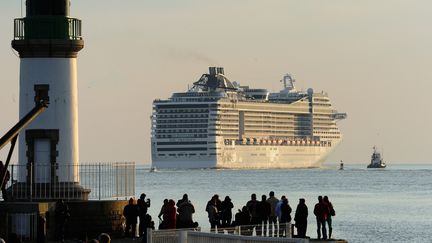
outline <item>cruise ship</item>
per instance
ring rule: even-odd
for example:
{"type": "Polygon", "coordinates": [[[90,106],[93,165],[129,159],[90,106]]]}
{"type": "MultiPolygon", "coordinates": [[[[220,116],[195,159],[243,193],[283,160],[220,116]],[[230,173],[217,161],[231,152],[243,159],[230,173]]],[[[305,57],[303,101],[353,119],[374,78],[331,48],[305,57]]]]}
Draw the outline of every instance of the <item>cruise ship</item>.
{"type": "Polygon", "coordinates": [[[169,99],[156,99],[153,103],[151,138],[152,167],[160,169],[169,168],[175,169],[202,168],[262,169],[273,168],[308,168],[319,167],[341,141],[342,135],[337,126],[337,121],[346,118],[346,114],[337,112],[332,106],[328,96],[325,92],[315,93],[312,88],[305,92],[296,90],[292,76],[288,74],[284,76],[282,81],[284,86],[281,91],[274,93],[262,88],[254,88],[243,86],[236,82],[232,82],[225,76],[223,67],[209,67],[209,74],[203,74],[187,92],[174,93],[169,99]]]}

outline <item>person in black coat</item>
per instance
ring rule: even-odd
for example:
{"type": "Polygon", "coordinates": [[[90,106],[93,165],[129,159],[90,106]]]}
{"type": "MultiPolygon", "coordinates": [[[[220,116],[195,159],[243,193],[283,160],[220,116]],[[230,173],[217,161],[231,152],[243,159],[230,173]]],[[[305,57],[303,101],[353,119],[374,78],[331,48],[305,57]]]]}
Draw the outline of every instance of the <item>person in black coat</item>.
{"type": "Polygon", "coordinates": [[[295,225],[297,229],[297,236],[300,238],[306,238],[307,226],[308,208],[305,203],[305,199],[304,198],[300,198],[299,201],[295,214],[295,219],[294,217],[295,223],[295,225]]]}
{"type": "Polygon", "coordinates": [[[229,196],[226,196],[224,200],[221,204],[221,211],[220,215],[221,217],[221,221],[222,227],[228,227],[231,225],[232,215],[232,209],[234,206],[229,196]]]}
{"type": "Polygon", "coordinates": [[[267,223],[268,223],[271,212],[271,206],[269,202],[267,202],[267,200],[266,195],[262,195],[262,200],[258,203],[257,208],[257,214],[259,221],[258,227],[256,231],[257,235],[265,235],[267,231],[267,223]],[[262,230],[263,228],[263,232],[262,230]]]}
{"type": "Polygon", "coordinates": [[[137,218],[139,214],[139,210],[138,206],[134,204],[134,199],[130,197],[129,201],[128,205],[127,205],[124,207],[123,214],[126,219],[126,223],[125,236],[134,238],[135,236],[136,230],[137,218]],[[132,232],[130,236],[130,231],[132,228],[132,232]]]}
{"type": "Polygon", "coordinates": [[[281,237],[285,232],[285,236],[287,236],[288,232],[287,230],[288,224],[289,223],[291,222],[291,215],[292,210],[288,203],[288,199],[286,198],[284,198],[282,202],[281,208],[281,212],[280,231],[279,233],[281,237]]]}

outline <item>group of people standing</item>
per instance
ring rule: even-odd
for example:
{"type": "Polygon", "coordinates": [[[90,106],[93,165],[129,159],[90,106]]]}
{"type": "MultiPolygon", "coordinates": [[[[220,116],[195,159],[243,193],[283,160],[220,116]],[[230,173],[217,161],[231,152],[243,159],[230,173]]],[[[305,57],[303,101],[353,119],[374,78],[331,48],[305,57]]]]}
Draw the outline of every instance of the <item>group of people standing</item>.
{"type": "MultiPolygon", "coordinates": [[[[261,201],[257,200],[257,195],[253,192],[250,199],[234,216],[232,212],[234,205],[230,197],[226,196],[222,202],[217,194],[213,195],[206,205],[206,210],[212,232],[222,230],[232,231],[234,227],[239,226],[243,235],[252,235],[254,229],[257,236],[288,236],[290,232],[289,226],[292,220],[291,214],[293,210],[289,204],[288,198],[284,195],[279,199],[275,197],[275,193],[271,191],[268,198],[265,194],[261,196],[261,201]]],[[[196,209],[189,199],[186,193],[183,197],[176,202],[172,199],[165,199],[158,216],[160,220],[159,229],[167,229],[194,228],[198,227],[198,223],[193,221],[193,215],[196,209]]],[[[145,236],[146,232],[146,228],[154,228],[154,224],[147,212],[150,205],[150,199],[145,200],[146,194],[141,194],[136,206],[132,197],[129,201],[129,203],[124,209],[124,215],[126,218],[126,234],[128,237],[130,229],[135,232],[138,217],[140,221],[139,232],[139,236],[145,236]]],[[[331,217],[336,215],[333,206],[326,195],[325,197],[319,196],[313,212],[316,217],[317,227],[318,239],[327,239],[326,225],[328,225],[329,231],[328,238],[331,238],[332,232],[332,221],[331,217]]],[[[300,198],[294,216],[294,224],[297,229],[297,238],[306,238],[307,227],[308,209],[304,198],[300,198]]]]}
{"type": "MultiPolygon", "coordinates": [[[[255,193],[251,195],[251,199],[235,214],[234,221],[232,221],[232,208],[234,207],[229,196],[226,196],[224,201],[219,201],[219,197],[216,193],[207,204],[206,209],[212,231],[223,228],[241,226],[242,234],[251,235],[255,228],[256,235],[261,236],[269,235],[270,236],[283,236],[288,234],[286,226],[290,223],[292,219],[291,215],[292,209],[289,204],[287,196],[282,196],[280,200],[277,198],[272,190],[269,194],[269,198],[265,195],[261,195],[261,201],[258,201],[255,193]]],[[[297,208],[295,216],[296,226],[299,232],[298,237],[306,237],[307,218],[308,212],[304,199],[300,199],[300,202],[297,208]]]]}
{"type": "Polygon", "coordinates": [[[193,215],[195,212],[195,208],[189,199],[187,194],[184,194],[182,198],[177,201],[177,203],[172,199],[164,199],[163,205],[158,216],[161,221],[160,226],[159,224],[159,229],[165,229],[188,228],[194,228],[198,227],[198,223],[193,221],[193,215]]]}
{"type": "MultiPolygon", "coordinates": [[[[195,212],[194,206],[188,198],[188,194],[184,194],[182,198],[177,201],[177,203],[172,199],[164,199],[164,201],[158,216],[161,222],[159,225],[159,229],[197,228],[199,223],[193,221],[193,215],[195,212]]],[[[146,199],[146,194],[142,193],[136,204],[133,198],[129,198],[129,203],[124,207],[123,214],[126,220],[125,233],[125,237],[135,237],[136,227],[139,217],[139,227],[138,232],[140,237],[146,240],[147,228],[155,229],[154,221],[152,221],[152,217],[147,213],[150,206],[150,199],[146,199]]]]}
{"type": "Polygon", "coordinates": [[[317,222],[317,231],[318,239],[319,239],[323,238],[321,239],[327,239],[326,223],[328,226],[329,231],[328,238],[330,239],[332,235],[332,216],[336,216],[335,211],[332,204],[329,200],[327,196],[321,197],[323,196],[319,196],[318,199],[318,203],[315,205],[314,212],[317,222]],[[322,235],[321,234],[322,231],[322,235]]]}

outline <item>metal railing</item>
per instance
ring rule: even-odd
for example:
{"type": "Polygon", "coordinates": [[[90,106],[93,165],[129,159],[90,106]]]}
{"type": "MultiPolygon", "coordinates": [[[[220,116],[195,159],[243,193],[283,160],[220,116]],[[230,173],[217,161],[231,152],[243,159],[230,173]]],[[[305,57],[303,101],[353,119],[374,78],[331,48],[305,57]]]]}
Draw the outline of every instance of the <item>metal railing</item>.
{"type": "Polygon", "coordinates": [[[287,223],[280,227],[279,232],[275,231],[275,234],[270,236],[267,232],[264,236],[260,236],[259,230],[267,230],[258,228],[262,225],[251,225],[239,226],[228,228],[221,228],[212,233],[206,232],[202,232],[196,229],[183,229],[161,230],[154,230],[148,229],[147,236],[147,243],[175,243],[179,242],[198,243],[247,243],[252,242],[261,243],[280,243],[278,242],[306,243],[310,241],[308,239],[296,238],[292,238],[291,224],[287,223]],[[283,231],[284,234],[278,234],[283,231]]]}
{"type": "Polygon", "coordinates": [[[239,235],[221,234],[216,234],[200,232],[187,232],[186,238],[186,241],[182,242],[195,243],[253,243],[251,242],[258,243],[308,243],[310,239],[290,238],[286,238],[264,237],[255,237],[239,235]]]}
{"type": "Polygon", "coordinates": [[[54,200],[58,199],[71,200],[95,200],[122,199],[130,197],[135,195],[135,162],[117,162],[115,163],[98,163],[92,164],[70,165],[48,164],[10,165],[9,170],[11,175],[10,180],[6,186],[9,200],[23,201],[54,200]]]}
{"type": "Polygon", "coordinates": [[[82,29],[81,20],[75,18],[61,17],[35,17],[31,18],[19,18],[14,20],[14,40],[39,39],[59,39],[78,40],[82,40],[82,29]]]}

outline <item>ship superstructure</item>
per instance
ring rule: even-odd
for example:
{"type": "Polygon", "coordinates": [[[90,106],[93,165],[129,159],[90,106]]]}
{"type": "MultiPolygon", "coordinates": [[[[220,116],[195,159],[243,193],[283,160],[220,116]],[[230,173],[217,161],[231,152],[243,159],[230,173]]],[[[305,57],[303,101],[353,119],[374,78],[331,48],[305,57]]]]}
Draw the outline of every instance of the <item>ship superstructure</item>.
{"type": "Polygon", "coordinates": [[[271,93],[265,89],[253,89],[228,80],[225,76],[223,68],[210,66],[208,74],[203,74],[199,80],[187,92],[175,93],[167,100],[154,100],[153,105],[151,142],[152,151],[152,166],[158,168],[299,168],[318,167],[343,138],[335,122],[346,117],[346,113],[337,113],[332,107],[327,94],[323,93],[315,93],[310,88],[306,92],[296,91],[294,84],[295,80],[288,74],[283,77],[284,89],[276,93],[271,93]]]}
{"type": "Polygon", "coordinates": [[[383,160],[383,158],[380,152],[379,153],[376,146],[374,146],[373,149],[373,154],[371,156],[371,161],[367,168],[386,168],[386,164],[383,160]]]}

